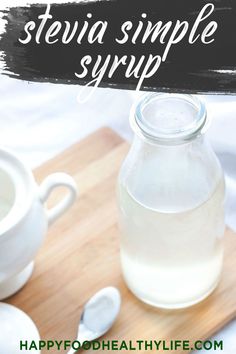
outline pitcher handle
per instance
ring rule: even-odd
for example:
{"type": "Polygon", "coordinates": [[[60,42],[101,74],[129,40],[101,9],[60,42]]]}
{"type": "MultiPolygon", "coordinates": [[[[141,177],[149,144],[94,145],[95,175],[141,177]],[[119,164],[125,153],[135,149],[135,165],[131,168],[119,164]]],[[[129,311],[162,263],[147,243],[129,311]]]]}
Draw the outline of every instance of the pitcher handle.
{"type": "Polygon", "coordinates": [[[45,178],[40,187],[40,199],[42,203],[45,203],[53,190],[58,187],[64,187],[68,188],[68,192],[66,196],[55,206],[48,210],[47,211],[48,224],[50,225],[53,223],[69,209],[75,201],[77,197],[77,187],[76,183],[73,178],[69,175],[65,173],[54,173],[45,178]]]}

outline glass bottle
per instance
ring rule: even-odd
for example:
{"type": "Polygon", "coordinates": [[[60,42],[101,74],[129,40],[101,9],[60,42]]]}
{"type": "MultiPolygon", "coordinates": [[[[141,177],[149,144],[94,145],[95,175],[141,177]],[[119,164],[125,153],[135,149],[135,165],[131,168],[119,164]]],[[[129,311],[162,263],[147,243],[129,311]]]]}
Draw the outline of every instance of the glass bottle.
{"type": "Polygon", "coordinates": [[[131,291],[139,298],[149,304],[162,308],[181,308],[193,305],[208,296],[215,288],[218,283],[221,271],[223,258],[224,210],[225,185],[222,169],[218,160],[204,134],[208,123],[205,106],[201,101],[191,95],[169,94],[154,94],[145,95],[131,111],[131,125],[135,133],[134,140],[129,152],[121,168],[118,180],[118,191],[119,221],[121,232],[121,261],[124,278],[131,291]]]}

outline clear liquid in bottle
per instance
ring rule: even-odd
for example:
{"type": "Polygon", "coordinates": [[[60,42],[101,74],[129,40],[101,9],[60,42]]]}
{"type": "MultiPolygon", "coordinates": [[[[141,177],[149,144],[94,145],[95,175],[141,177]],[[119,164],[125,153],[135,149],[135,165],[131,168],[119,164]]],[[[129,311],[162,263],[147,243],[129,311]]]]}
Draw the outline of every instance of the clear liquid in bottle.
{"type": "Polygon", "coordinates": [[[124,277],[129,287],[134,294],[145,302],[163,308],[176,308],[188,306],[198,302],[207,296],[217,285],[221,270],[223,255],[224,213],[223,203],[224,199],[224,181],[222,177],[212,195],[202,204],[190,210],[165,212],[148,208],[133,198],[122,185],[119,190],[120,204],[120,220],[122,232],[121,241],[121,260],[124,277]]]}

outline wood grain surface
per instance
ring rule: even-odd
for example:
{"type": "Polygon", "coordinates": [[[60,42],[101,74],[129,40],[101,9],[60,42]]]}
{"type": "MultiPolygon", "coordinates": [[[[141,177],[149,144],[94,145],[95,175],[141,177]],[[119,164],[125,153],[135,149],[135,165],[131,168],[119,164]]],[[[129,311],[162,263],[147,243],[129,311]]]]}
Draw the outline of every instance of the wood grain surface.
{"type": "MultiPolygon", "coordinates": [[[[142,303],[132,295],[125,285],[122,278],[119,260],[119,232],[117,226],[117,219],[115,191],[116,180],[119,168],[129,148],[128,144],[107,127],[96,132],[84,140],[34,171],[39,184],[50,172],[64,171],[74,176],[79,187],[80,193],[78,200],[71,210],[52,226],[45,241],[44,245],[37,256],[35,268],[32,278],[22,290],[7,301],[23,310],[32,317],[38,327],[42,339],[72,340],[76,338],[78,323],[83,305],[91,295],[103,287],[112,285],[120,289],[122,296],[122,308],[118,319],[111,331],[106,335],[105,339],[131,340],[160,339],[170,340],[179,339],[187,339],[192,340],[208,338],[236,316],[236,278],[235,274],[236,260],[236,237],[232,231],[226,230],[226,253],[223,274],[220,284],[217,289],[210,297],[200,304],[186,310],[166,311],[152,308],[142,303]]],[[[60,190],[51,197],[50,203],[54,204],[62,195],[64,190],[60,190]]],[[[183,353],[180,349],[177,353],[183,353]]]]}

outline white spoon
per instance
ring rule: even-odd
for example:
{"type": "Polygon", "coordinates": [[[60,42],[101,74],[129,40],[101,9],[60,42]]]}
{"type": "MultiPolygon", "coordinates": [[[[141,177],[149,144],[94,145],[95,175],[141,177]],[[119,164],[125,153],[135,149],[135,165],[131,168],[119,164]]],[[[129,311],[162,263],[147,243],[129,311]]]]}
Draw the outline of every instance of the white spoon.
{"type": "MultiPolygon", "coordinates": [[[[86,341],[92,341],[102,336],[111,328],[117,317],[120,311],[121,299],[119,291],[113,287],[108,287],[101,290],[94,295],[86,304],[82,313],[78,330],[77,341],[79,341],[81,345],[86,341]]],[[[77,350],[70,349],[69,354],[73,354],[77,352],[77,350]]]]}

